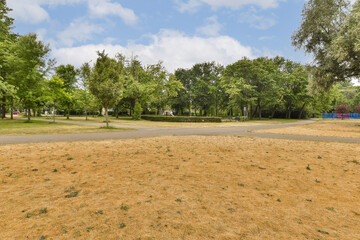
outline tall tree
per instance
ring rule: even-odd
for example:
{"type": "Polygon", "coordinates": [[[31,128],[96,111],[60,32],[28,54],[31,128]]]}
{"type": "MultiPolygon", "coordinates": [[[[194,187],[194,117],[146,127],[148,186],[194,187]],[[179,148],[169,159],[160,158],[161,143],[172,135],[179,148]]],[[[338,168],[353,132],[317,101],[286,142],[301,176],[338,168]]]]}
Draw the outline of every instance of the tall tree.
{"type": "Polygon", "coordinates": [[[115,104],[122,95],[123,87],[123,78],[122,71],[123,67],[122,63],[110,57],[103,51],[101,52],[97,52],[98,56],[97,60],[93,68],[90,79],[89,84],[89,88],[91,92],[99,101],[105,109],[106,119],[106,126],[109,127],[108,114],[108,108],[115,104]]]}
{"type": "Polygon", "coordinates": [[[49,46],[38,40],[36,34],[27,34],[29,35],[20,36],[18,40],[12,46],[13,55],[7,60],[12,67],[12,71],[8,77],[14,84],[18,88],[17,95],[24,108],[28,110],[28,120],[30,120],[31,110],[36,108],[42,94],[41,90],[44,82],[44,78],[48,70],[47,65],[48,54],[50,50],[49,46]]]}
{"type": "Polygon", "coordinates": [[[303,8],[301,25],[297,31],[292,35],[292,42],[295,47],[299,49],[302,48],[308,53],[312,54],[314,57],[314,62],[316,66],[313,70],[313,74],[318,84],[324,88],[328,89],[333,83],[343,81],[352,76],[352,72],[345,63],[331,53],[331,49],[334,39],[337,37],[340,30],[345,21],[350,5],[348,0],[309,0],[303,8]]]}
{"type": "Polygon", "coordinates": [[[195,64],[192,68],[192,76],[194,84],[193,92],[194,94],[194,102],[193,100],[194,105],[198,107],[201,112],[201,114],[203,111],[205,116],[212,106],[215,106],[216,110],[215,111],[217,115],[220,83],[220,78],[222,73],[223,67],[215,62],[205,62],[200,64],[195,64]]]}
{"type": "Polygon", "coordinates": [[[190,117],[191,115],[192,104],[194,100],[194,80],[196,80],[192,77],[192,73],[191,69],[177,69],[175,72],[175,76],[181,83],[183,87],[184,88],[180,89],[177,96],[171,99],[172,105],[176,109],[178,110],[178,114],[180,113],[182,114],[185,108],[186,109],[187,108],[189,112],[190,117]]]}
{"type": "Polygon", "coordinates": [[[63,98],[69,98],[68,94],[64,89],[64,83],[61,78],[57,76],[53,76],[50,80],[45,81],[45,88],[44,93],[45,91],[45,95],[44,97],[49,101],[50,101],[53,107],[53,122],[55,122],[56,110],[56,104],[65,99],[63,98]]]}
{"type": "Polygon", "coordinates": [[[65,92],[66,92],[68,97],[63,99],[63,105],[65,106],[67,119],[69,119],[70,111],[74,103],[74,99],[72,95],[73,91],[74,91],[76,82],[77,82],[77,78],[76,78],[79,73],[79,69],[78,71],[73,65],[68,64],[66,65],[61,65],[55,68],[56,74],[56,75],[62,79],[63,83],[63,88],[65,92]]]}
{"type": "MultiPolygon", "coordinates": [[[[0,0],[0,81],[3,86],[0,90],[1,92],[0,107],[1,117],[4,118],[6,113],[6,109],[7,97],[13,98],[13,92],[11,91],[12,87],[4,87],[7,86],[14,85],[9,81],[8,76],[11,71],[8,61],[7,61],[11,54],[11,45],[15,42],[16,35],[11,33],[11,29],[13,28],[13,19],[8,16],[8,14],[12,9],[8,8],[5,0],[0,0]]],[[[12,117],[12,110],[11,112],[11,119],[12,117]]]]}
{"type": "Polygon", "coordinates": [[[353,6],[352,10],[347,16],[344,22],[341,26],[339,31],[335,38],[333,39],[331,47],[331,54],[341,63],[346,67],[346,72],[345,77],[355,77],[359,79],[360,75],[360,19],[360,1],[356,1],[353,6]]]}
{"type": "Polygon", "coordinates": [[[158,64],[150,65],[146,69],[148,76],[150,79],[150,86],[152,89],[151,96],[151,100],[152,105],[156,107],[158,115],[166,107],[171,97],[177,96],[178,92],[182,87],[182,84],[176,78],[173,74],[169,74],[164,67],[160,61],[158,64]]]}
{"type": "Polygon", "coordinates": [[[83,103],[86,120],[88,120],[88,109],[92,99],[92,97],[89,91],[89,83],[91,76],[91,68],[89,63],[87,62],[81,66],[79,71],[80,77],[80,87],[82,91],[78,92],[77,96],[81,99],[83,103]]]}

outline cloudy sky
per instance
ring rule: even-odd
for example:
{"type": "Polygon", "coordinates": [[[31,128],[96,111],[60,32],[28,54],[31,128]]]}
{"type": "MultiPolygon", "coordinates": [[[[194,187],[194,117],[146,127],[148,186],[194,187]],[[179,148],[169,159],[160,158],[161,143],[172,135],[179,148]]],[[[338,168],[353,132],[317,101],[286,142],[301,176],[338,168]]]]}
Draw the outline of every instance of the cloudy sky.
{"type": "Polygon", "coordinates": [[[51,57],[56,59],[59,64],[72,64],[78,67],[84,62],[96,59],[96,51],[105,49],[108,54],[112,56],[119,52],[129,57],[135,55],[145,64],[154,64],[161,60],[171,73],[177,68],[190,68],[193,64],[208,61],[215,61],[224,65],[230,64],[245,56],[251,58],[262,56],[272,57],[278,55],[303,63],[311,61],[311,57],[306,55],[301,51],[296,51],[291,44],[291,35],[299,26],[301,18],[301,13],[305,0],[7,0],[8,6],[14,10],[10,14],[15,20],[14,32],[24,34],[35,32],[43,42],[49,43],[52,50],[51,57]]]}

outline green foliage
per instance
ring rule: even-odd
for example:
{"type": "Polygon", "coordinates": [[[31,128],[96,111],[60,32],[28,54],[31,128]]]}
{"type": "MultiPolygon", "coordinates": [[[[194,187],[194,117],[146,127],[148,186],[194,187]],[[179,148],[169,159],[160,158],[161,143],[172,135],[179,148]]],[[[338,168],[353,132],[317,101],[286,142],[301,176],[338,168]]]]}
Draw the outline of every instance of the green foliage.
{"type": "Polygon", "coordinates": [[[153,121],[173,122],[221,122],[221,118],[219,117],[195,117],[177,116],[172,117],[168,116],[157,116],[143,115],[141,119],[153,121]]]}
{"type": "Polygon", "coordinates": [[[62,100],[62,104],[65,108],[67,112],[67,119],[69,119],[69,117],[70,111],[75,103],[73,94],[77,80],[76,78],[79,73],[79,70],[75,69],[75,67],[69,64],[65,65],[61,65],[55,68],[56,74],[63,82],[63,86],[62,87],[66,94],[67,94],[65,98],[61,99],[62,100]]]}
{"type": "Polygon", "coordinates": [[[336,36],[332,39],[330,49],[330,53],[340,64],[344,65],[344,71],[342,74],[346,78],[356,77],[360,77],[360,66],[359,62],[360,52],[360,44],[359,40],[360,34],[360,1],[356,1],[352,7],[351,12],[346,12],[346,16],[341,23],[339,29],[336,33],[336,36]]]}
{"type": "Polygon", "coordinates": [[[134,114],[133,119],[135,120],[139,120],[141,119],[141,115],[142,109],[141,104],[138,102],[135,103],[134,114]]]}
{"type": "MultiPolygon", "coordinates": [[[[49,50],[50,52],[49,46],[43,44],[41,41],[37,40],[37,36],[34,34],[27,34],[29,35],[20,36],[18,40],[11,46],[12,55],[7,59],[11,70],[8,76],[9,81],[18,88],[17,95],[24,108],[31,109],[35,108],[40,104],[41,100],[44,78],[48,69],[46,61],[49,50]]],[[[28,119],[30,119],[30,115],[28,115],[28,119]]]]}
{"type": "Polygon", "coordinates": [[[297,31],[292,35],[292,43],[297,48],[303,48],[307,53],[311,53],[314,57],[316,68],[313,68],[313,72],[314,78],[318,84],[328,90],[334,83],[343,81],[352,76],[352,66],[348,64],[349,62],[343,61],[344,54],[339,54],[336,52],[343,52],[339,46],[339,44],[343,44],[343,40],[338,37],[347,35],[341,29],[346,28],[346,17],[349,12],[350,4],[348,0],[309,0],[304,7],[302,15],[302,20],[301,25],[297,31]]]}
{"type": "Polygon", "coordinates": [[[91,92],[99,101],[105,109],[106,115],[106,124],[108,127],[108,108],[118,101],[121,97],[123,88],[123,81],[124,77],[122,73],[123,65],[122,63],[118,61],[107,56],[104,51],[102,52],[98,52],[98,57],[94,67],[91,73],[91,76],[89,80],[89,88],[91,92]]]}

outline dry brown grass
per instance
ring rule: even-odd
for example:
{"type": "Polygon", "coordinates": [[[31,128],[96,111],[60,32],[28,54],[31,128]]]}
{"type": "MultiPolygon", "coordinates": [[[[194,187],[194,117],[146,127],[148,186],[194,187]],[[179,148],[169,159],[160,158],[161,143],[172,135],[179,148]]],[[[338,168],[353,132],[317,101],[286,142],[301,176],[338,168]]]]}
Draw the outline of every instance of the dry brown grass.
{"type": "Polygon", "coordinates": [[[47,239],[360,239],[360,187],[359,183],[360,163],[360,144],[310,142],[253,138],[186,136],[120,140],[64,143],[49,143],[0,146],[0,239],[40,239],[43,235],[47,239]]]}
{"type": "Polygon", "coordinates": [[[360,138],[360,120],[322,120],[320,121],[306,125],[301,125],[293,127],[281,128],[276,129],[260,130],[254,131],[257,132],[271,133],[282,134],[299,135],[316,136],[339,137],[356,138],[360,138]]]}

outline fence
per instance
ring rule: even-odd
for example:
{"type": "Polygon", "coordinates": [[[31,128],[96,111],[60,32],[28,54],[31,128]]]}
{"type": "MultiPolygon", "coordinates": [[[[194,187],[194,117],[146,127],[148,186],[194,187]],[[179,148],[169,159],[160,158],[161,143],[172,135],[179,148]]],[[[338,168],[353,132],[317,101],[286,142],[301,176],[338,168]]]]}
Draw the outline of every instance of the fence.
{"type": "Polygon", "coordinates": [[[360,114],[358,113],[338,114],[340,113],[322,113],[323,120],[324,119],[360,119],[360,114]]]}

